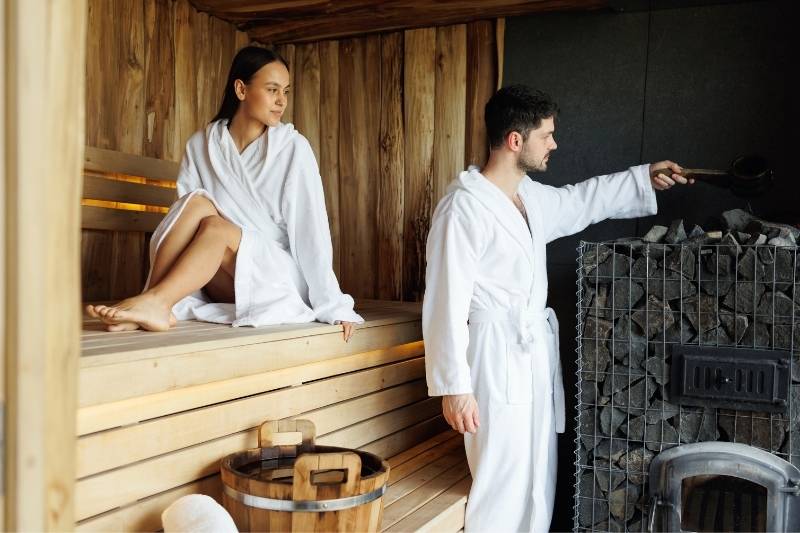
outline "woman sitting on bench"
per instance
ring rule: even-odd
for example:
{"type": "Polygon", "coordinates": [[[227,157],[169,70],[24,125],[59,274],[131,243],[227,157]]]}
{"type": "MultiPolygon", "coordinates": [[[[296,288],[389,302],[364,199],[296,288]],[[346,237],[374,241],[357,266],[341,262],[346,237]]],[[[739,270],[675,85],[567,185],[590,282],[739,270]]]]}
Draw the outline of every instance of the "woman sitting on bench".
{"type": "Polygon", "coordinates": [[[209,125],[189,138],[177,181],[179,198],[152,235],[150,246],[151,269],[143,293],[112,306],[87,306],[87,313],[103,321],[111,332],[141,328],[153,331],[166,331],[178,320],[194,319],[243,327],[318,321],[343,325],[344,340],[351,339],[354,324],[364,321],[353,309],[353,298],[341,292],[332,267],[332,247],[319,168],[308,141],[290,124],[280,123],[288,99],[289,73],[285,60],[271,50],[249,46],[239,51],[233,60],[219,112],[209,125]]]}

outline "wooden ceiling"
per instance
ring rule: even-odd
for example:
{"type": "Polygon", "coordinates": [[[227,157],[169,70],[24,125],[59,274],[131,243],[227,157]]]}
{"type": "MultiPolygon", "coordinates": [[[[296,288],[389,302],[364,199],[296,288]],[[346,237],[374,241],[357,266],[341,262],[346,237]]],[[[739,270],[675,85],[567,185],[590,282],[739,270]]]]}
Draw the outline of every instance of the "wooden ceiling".
{"type": "Polygon", "coordinates": [[[610,0],[189,0],[197,9],[233,23],[248,33],[251,39],[264,43],[280,43],[303,42],[345,37],[385,31],[463,23],[476,20],[521,15],[540,12],[575,10],[593,10],[609,7],[610,0]]]}

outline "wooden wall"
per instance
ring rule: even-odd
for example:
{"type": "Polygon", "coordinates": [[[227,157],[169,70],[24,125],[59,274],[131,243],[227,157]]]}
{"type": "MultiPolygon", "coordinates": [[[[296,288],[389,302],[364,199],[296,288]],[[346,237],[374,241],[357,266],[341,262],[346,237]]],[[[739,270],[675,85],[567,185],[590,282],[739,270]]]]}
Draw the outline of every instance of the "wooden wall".
{"type": "MultiPolygon", "coordinates": [[[[292,122],[309,139],[321,167],[334,249],[334,266],[343,289],[358,298],[420,300],[424,290],[424,247],[432,211],[447,185],[468,163],[482,164],[487,154],[482,109],[501,77],[503,19],[342,39],[276,47],[290,63],[293,90],[283,122],[292,122]]],[[[247,42],[246,36],[228,24],[193,10],[186,0],[89,0],[89,47],[87,61],[87,145],[178,161],[186,139],[214,115],[234,51],[247,42]]],[[[137,292],[144,283],[146,240],[141,233],[84,231],[84,299],[89,300],[117,299],[137,292]]]]}
{"type": "Polygon", "coordinates": [[[286,119],[308,138],[320,162],[334,247],[334,266],[344,291],[361,298],[420,300],[424,290],[424,249],[432,211],[450,181],[469,164],[483,164],[487,154],[482,108],[497,86],[501,71],[503,20],[402,31],[362,37],[277,47],[292,65],[294,109],[286,119]]]}
{"type": "MultiPolygon", "coordinates": [[[[231,61],[237,50],[249,42],[246,34],[238,31],[233,25],[195,10],[187,0],[88,0],[88,33],[86,57],[86,145],[180,162],[188,137],[207,123],[217,111],[231,61]]],[[[138,293],[145,282],[148,235],[141,232],[116,232],[97,230],[82,230],[82,280],[84,301],[116,299],[138,293]]]]}

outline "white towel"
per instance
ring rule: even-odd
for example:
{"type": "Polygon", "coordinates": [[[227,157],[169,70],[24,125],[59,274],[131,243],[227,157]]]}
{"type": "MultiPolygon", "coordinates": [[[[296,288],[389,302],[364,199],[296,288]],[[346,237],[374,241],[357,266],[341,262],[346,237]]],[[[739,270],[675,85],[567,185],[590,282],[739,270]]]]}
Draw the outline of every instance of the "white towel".
{"type": "Polygon", "coordinates": [[[165,533],[181,533],[185,532],[200,533],[238,533],[236,526],[227,511],[212,498],[206,495],[198,494],[192,494],[181,497],[170,505],[161,515],[163,528],[165,533]]]}

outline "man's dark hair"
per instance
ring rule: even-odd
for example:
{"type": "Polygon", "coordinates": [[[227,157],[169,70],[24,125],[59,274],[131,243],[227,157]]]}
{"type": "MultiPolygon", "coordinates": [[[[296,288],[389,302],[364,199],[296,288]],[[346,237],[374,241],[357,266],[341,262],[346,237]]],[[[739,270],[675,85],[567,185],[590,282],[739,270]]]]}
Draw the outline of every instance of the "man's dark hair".
{"type": "Polygon", "coordinates": [[[558,112],[558,106],[547,94],[523,85],[511,85],[500,89],[490,98],[485,107],[485,122],[488,139],[491,148],[496,148],[502,145],[508,134],[515,131],[520,133],[525,141],[530,131],[539,127],[543,119],[556,116],[558,112]]]}

